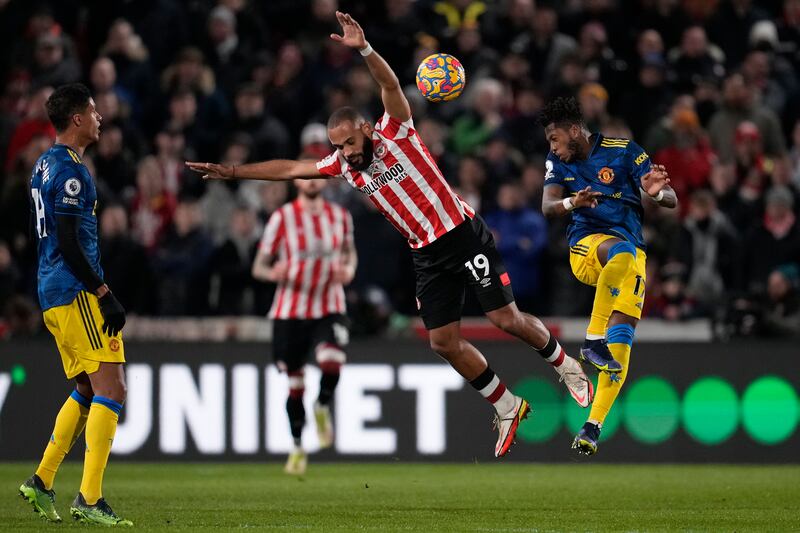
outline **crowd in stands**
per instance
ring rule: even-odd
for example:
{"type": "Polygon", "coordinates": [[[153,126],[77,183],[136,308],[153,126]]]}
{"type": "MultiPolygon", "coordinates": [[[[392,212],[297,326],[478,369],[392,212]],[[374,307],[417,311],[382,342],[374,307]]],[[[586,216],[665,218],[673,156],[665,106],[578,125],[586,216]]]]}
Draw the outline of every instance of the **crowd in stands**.
{"type": "MultiPolygon", "coordinates": [[[[633,139],[668,170],[681,204],[677,210],[661,209],[645,200],[648,273],[645,316],[676,320],[707,316],[719,323],[721,334],[800,334],[800,0],[496,0],[224,0],[0,1],[0,24],[6,44],[0,58],[0,155],[0,308],[12,332],[33,328],[37,317],[35,242],[29,228],[28,182],[34,162],[56,138],[42,105],[55,86],[80,80],[90,87],[103,121],[101,139],[83,158],[98,185],[102,259],[108,282],[129,313],[160,316],[264,314],[275,289],[250,278],[250,266],[266,218],[293,194],[289,183],[205,182],[185,169],[185,159],[241,164],[270,158],[323,157],[331,151],[324,125],[332,109],[352,104],[374,121],[383,113],[377,89],[361,57],[328,38],[337,28],[335,10],[346,10],[360,21],[372,46],[386,58],[406,87],[417,129],[453,187],[489,222],[511,274],[520,308],[546,315],[583,316],[590,307],[593,290],[580,285],[569,272],[564,220],[544,220],[540,209],[547,144],[535,117],[545,101],[555,96],[576,95],[591,131],[633,139]],[[461,60],[467,72],[467,90],[457,101],[428,104],[413,86],[419,60],[434,52],[449,52],[461,60]]],[[[416,314],[410,254],[403,240],[361,194],[336,181],[324,193],[352,211],[360,260],[356,278],[347,295],[358,334],[380,330],[393,313],[416,314]]],[[[478,312],[469,298],[466,309],[478,312]]]]}

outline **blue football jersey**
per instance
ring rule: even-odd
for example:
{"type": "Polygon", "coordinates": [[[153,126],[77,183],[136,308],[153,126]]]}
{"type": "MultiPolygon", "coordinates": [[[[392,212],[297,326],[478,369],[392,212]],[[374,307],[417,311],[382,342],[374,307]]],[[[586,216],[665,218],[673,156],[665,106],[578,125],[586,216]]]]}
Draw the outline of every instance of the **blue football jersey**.
{"type": "Polygon", "coordinates": [[[645,249],[642,233],[643,210],[640,193],[641,177],[651,170],[651,164],[648,154],[634,142],[626,139],[608,138],[594,133],[592,148],[587,159],[566,163],[550,152],[546,160],[545,185],[562,185],[571,196],[590,185],[593,191],[602,193],[596,208],[576,208],[572,213],[572,220],[568,227],[567,234],[570,246],[574,246],[579,240],[589,235],[598,233],[612,235],[632,243],[639,248],[645,249]]]}
{"type": "Polygon", "coordinates": [[[34,218],[38,235],[38,294],[42,310],[71,303],[81,290],[90,290],[78,280],[64,261],[57,239],[56,215],[71,215],[80,217],[78,228],[78,240],[92,268],[102,278],[103,272],[101,267],[97,233],[97,221],[95,212],[97,196],[95,185],[89,172],[76,152],[64,145],[56,144],[38,159],[32,174],[30,193],[34,218]]]}

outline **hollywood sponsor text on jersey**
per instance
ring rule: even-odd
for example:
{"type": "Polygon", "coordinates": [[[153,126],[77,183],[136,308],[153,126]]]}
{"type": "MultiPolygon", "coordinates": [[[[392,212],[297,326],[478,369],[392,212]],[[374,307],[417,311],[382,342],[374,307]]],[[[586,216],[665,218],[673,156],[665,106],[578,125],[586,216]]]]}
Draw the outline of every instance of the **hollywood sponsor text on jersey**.
{"type": "Polygon", "coordinates": [[[373,194],[391,180],[398,182],[408,177],[408,174],[403,167],[401,163],[398,162],[393,165],[386,171],[382,173],[373,174],[373,179],[359,190],[363,193],[371,196],[373,194]]]}

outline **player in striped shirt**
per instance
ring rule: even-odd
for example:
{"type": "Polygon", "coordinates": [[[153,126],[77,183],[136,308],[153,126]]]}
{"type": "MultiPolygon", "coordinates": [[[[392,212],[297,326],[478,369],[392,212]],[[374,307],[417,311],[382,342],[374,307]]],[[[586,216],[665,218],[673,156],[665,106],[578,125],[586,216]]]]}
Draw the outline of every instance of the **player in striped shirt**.
{"type": "Polygon", "coordinates": [[[275,211],[267,224],[251,271],[256,279],[275,282],[278,286],[269,315],[273,322],[273,354],[279,368],[289,376],[289,395],[286,405],[294,446],[285,466],[286,473],[301,475],[306,471],[307,456],[301,445],[301,435],[305,420],[304,400],[304,366],[312,350],[322,372],[319,395],[314,408],[320,447],[327,448],[333,444],[333,428],[329,406],[339,379],[340,369],[346,358],[344,349],[349,339],[343,286],[353,280],[357,259],[353,238],[353,223],[350,214],[342,207],[325,201],[320,194],[327,182],[323,179],[295,180],[299,198],[275,211]]]}
{"type": "Polygon", "coordinates": [[[305,161],[276,160],[231,167],[210,163],[186,163],[189,167],[208,178],[277,180],[340,176],[364,194],[407,239],[412,251],[417,280],[416,292],[419,310],[429,334],[431,348],[449,363],[494,406],[499,434],[495,450],[496,457],[505,455],[513,443],[519,423],[530,412],[527,401],[511,393],[490,368],[484,356],[460,335],[461,310],[467,285],[474,291],[488,318],[501,329],[518,337],[539,352],[558,372],[575,400],[585,408],[592,400],[593,388],[578,362],[567,355],[539,319],[519,311],[514,301],[510,280],[489,230],[474,210],[451,189],[414,127],[409,105],[396,75],[385,61],[366,41],[363,30],[348,14],[336,12],[344,35],[330,35],[333,40],[359,51],[380,88],[385,112],[374,128],[353,108],[342,108],[332,114],[327,124],[329,138],[336,151],[317,163],[305,161]]]}

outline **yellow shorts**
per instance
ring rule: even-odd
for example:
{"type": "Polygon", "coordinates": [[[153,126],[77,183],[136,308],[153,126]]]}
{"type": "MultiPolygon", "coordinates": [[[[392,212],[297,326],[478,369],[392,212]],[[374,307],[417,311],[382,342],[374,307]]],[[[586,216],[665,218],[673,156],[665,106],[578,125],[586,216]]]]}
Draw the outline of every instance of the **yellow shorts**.
{"type": "MultiPolygon", "coordinates": [[[[602,268],[601,264],[597,257],[597,249],[600,244],[615,237],[610,235],[602,234],[592,234],[582,239],[574,246],[570,247],[570,263],[573,273],[577,279],[588,285],[596,287],[602,268]]],[[[641,317],[645,294],[646,272],[646,254],[642,249],[636,248],[636,269],[623,283],[620,294],[615,300],[613,310],[620,312],[638,319],[641,317]]]]}
{"type": "Polygon", "coordinates": [[[103,319],[99,308],[98,299],[94,294],[81,291],[71,304],[51,308],[44,311],[44,320],[47,327],[53,335],[59,350],[67,379],[71,379],[83,372],[91,374],[97,371],[101,362],[124,363],[124,347],[121,333],[112,338],[102,331],[103,319]]]}

